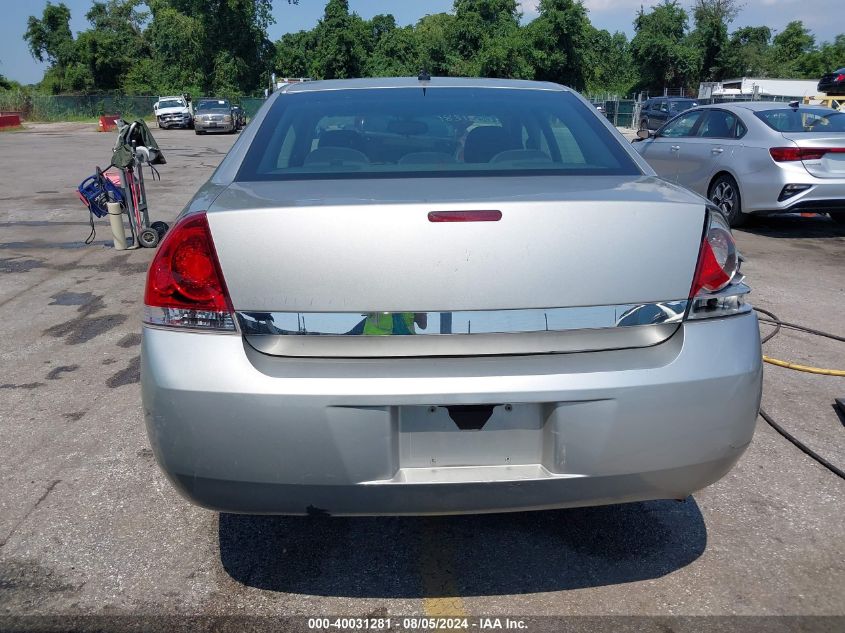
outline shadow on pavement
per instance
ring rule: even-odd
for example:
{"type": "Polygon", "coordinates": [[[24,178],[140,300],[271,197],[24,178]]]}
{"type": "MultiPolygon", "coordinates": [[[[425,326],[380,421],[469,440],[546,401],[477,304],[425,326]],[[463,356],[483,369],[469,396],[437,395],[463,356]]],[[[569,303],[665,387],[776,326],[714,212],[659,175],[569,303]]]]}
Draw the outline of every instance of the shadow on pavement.
{"type": "Polygon", "coordinates": [[[249,587],[273,591],[324,596],[386,598],[418,598],[525,594],[610,585],[660,577],[692,563],[704,552],[707,540],[705,523],[692,496],[684,502],[656,501],[579,509],[509,514],[440,517],[328,518],[254,516],[221,514],[219,518],[220,563],[232,579],[249,587]]]}
{"type": "Polygon", "coordinates": [[[734,230],[746,232],[768,237],[779,238],[828,238],[845,237],[845,224],[835,222],[826,216],[803,217],[796,215],[782,215],[778,216],[757,216],[749,218],[746,224],[734,230]]]}

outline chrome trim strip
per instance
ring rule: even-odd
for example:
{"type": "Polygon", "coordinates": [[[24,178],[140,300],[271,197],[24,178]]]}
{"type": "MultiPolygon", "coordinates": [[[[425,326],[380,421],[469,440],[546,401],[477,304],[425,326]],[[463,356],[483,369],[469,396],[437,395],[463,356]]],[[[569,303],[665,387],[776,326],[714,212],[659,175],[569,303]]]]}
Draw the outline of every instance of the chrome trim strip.
{"type": "Polygon", "coordinates": [[[275,356],[297,357],[374,358],[405,357],[439,357],[547,354],[626,349],[654,346],[670,338],[681,327],[679,322],[646,326],[577,330],[562,332],[544,332],[434,336],[246,336],[247,343],[260,352],[275,356]]]}
{"type": "Polygon", "coordinates": [[[402,323],[393,325],[398,328],[396,332],[384,332],[393,336],[432,336],[553,332],[638,326],[680,322],[684,317],[688,301],[679,301],[602,306],[515,310],[491,310],[440,312],[371,313],[293,312],[261,312],[239,311],[237,317],[245,336],[384,336],[373,332],[367,325],[374,326],[399,319],[402,323]]]}
{"type": "Polygon", "coordinates": [[[673,335],[684,319],[688,301],[676,301],[608,306],[576,307],[530,310],[490,310],[449,312],[369,313],[237,312],[237,321],[249,344],[260,352],[281,356],[306,357],[383,357],[490,355],[558,353],[643,347],[659,344],[673,335]],[[381,323],[398,329],[397,333],[375,334],[373,326],[381,318],[381,323]]]}

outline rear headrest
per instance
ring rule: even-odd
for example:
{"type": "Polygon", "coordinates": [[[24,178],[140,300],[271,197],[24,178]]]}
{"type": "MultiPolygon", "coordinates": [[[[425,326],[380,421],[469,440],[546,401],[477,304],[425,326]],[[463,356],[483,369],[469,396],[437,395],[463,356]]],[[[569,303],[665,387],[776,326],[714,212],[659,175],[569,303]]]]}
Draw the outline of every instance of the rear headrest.
{"type": "Polygon", "coordinates": [[[491,163],[514,162],[529,162],[533,163],[542,162],[552,162],[550,156],[540,150],[530,149],[517,149],[515,150],[507,150],[495,155],[490,161],[491,163]]]}
{"type": "Polygon", "coordinates": [[[319,165],[350,164],[368,164],[369,160],[366,155],[359,151],[354,149],[342,147],[318,147],[307,155],[304,161],[303,165],[319,165]]]}
{"type": "Polygon", "coordinates": [[[432,165],[441,164],[451,164],[457,162],[454,156],[444,152],[431,152],[415,152],[407,154],[401,157],[397,164],[428,164],[432,165]]]}
{"type": "Polygon", "coordinates": [[[464,162],[469,163],[487,163],[494,156],[510,149],[519,149],[503,127],[497,126],[483,126],[473,129],[467,136],[464,148],[464,162]]]}
{"type": "Polygon", "coordinates": [[[348,148],[363,151],[365,145],[363,137],[357,132],[353,130],[330,130],[323,131],[319,138],[318,145],[319,148],[327,147],[348,148]]]}

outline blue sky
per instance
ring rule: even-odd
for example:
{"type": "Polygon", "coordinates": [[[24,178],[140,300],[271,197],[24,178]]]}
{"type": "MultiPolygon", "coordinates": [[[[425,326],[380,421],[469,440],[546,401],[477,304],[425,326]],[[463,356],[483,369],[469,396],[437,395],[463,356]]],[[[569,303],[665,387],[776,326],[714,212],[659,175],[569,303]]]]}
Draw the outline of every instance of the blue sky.
{"type": "MultiPolygon", "coordinates": [[[[837,34],[844,31],[841,20],[841,0],[745,0],[742,12],[732,26],[765,25],[780,31],[790,20],[802,19],[813,31],[818,41],[832,40],[837,34]]],[[[25,83],[37,82],[41,77],[45,66],[32,59],[22,38],[29,14],[40,16],[47,0],[0,0],[3,18],[0,22],[0,74],[25,83]]],[[[453,6],[451,0],[350,0],[350,8],[366,19],[380,13],[393,13],[400,24],[412,24],[425,14],[447,11],[453,6]]],[[[592,22],[597,27],[614,31],[621,30],[632,36],[634,16],[640,5],[651,6],[658,0],[586,0],[592,22]]],[[[271,38],[275,40],[286,32],[311,28],[321,16],[325,0],[301,0],[299,5],[290,5],[284,0],[274,0],[274,13],[276,20],[270,31],[271,38]]],[[[88,27],[84,15],[91,6],[91,0],[64,0],[72,12],[72,29],[75,33],[88,27]]],[[[536,14],[537,0],[521,0],[525,20],[536,14]]],[[[691,6],[693,0],[680,0],[685,7],[691,6]]]]}

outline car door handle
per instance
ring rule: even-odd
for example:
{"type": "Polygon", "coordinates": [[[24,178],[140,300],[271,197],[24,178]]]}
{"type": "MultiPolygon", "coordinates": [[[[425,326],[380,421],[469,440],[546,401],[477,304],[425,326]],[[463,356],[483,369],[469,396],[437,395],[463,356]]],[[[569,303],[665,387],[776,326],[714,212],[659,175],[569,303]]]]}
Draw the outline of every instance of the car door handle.
{"type": "Polygon", "coordinates": [[[711,149],[711,152],[714,154],[720,154],[724,152],[724,149],[720,147],[715,147],[711,149]]]}
{"type": "Polygon", "coordinates": [[[671,151],[678,151],[680,150],[680,146],[678,145],[672,145],[670,148],[671,151]]]}

